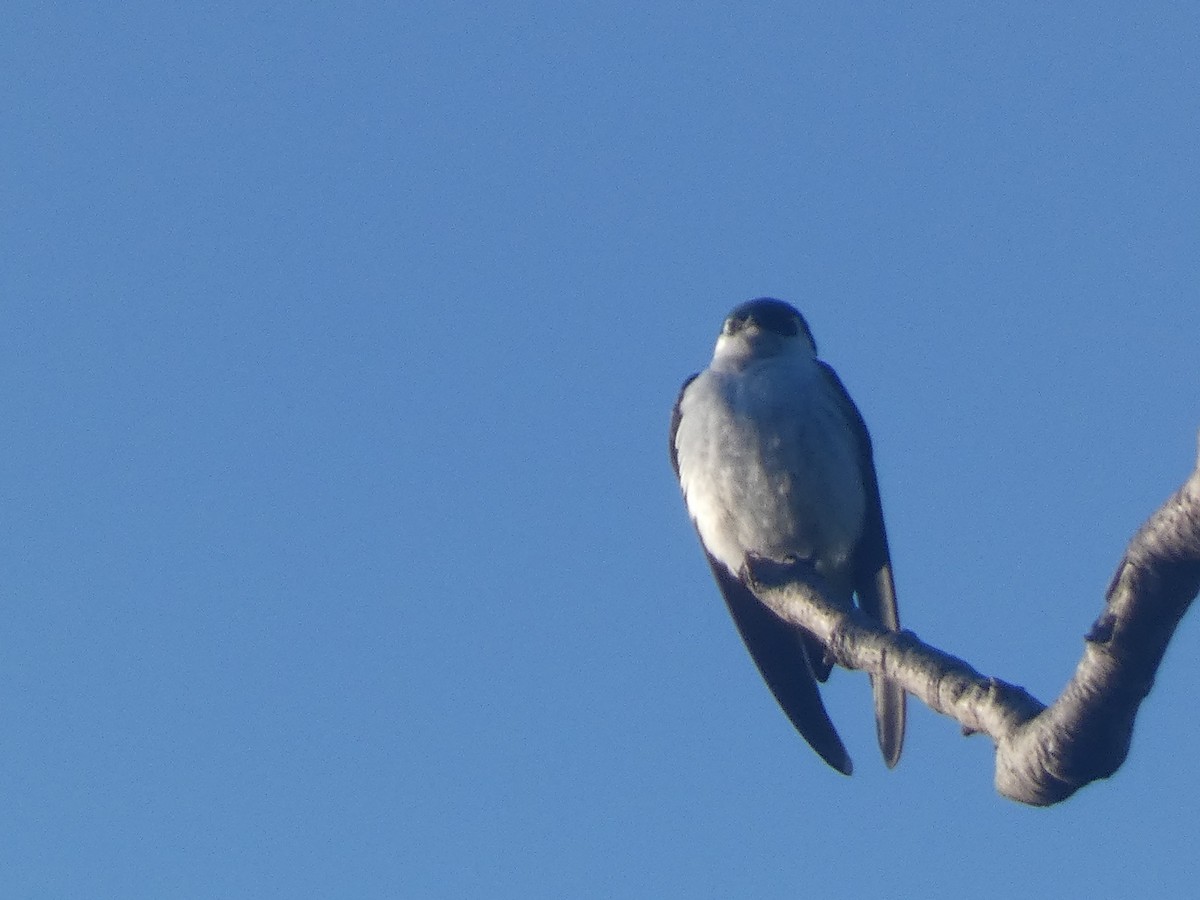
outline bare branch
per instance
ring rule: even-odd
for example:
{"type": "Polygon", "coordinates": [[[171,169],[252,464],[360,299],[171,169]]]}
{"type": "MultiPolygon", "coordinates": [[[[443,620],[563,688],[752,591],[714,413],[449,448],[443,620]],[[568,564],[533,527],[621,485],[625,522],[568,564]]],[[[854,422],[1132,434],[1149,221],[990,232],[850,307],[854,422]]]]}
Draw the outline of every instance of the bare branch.
{"type": "Polygon", "coordinates": [[[744,574],[759,598],[784,620],[806,628],[823,642],[838,665],[891,677],[931,708],[960,722],[967,733],[987,733],[997,745],[995,784],[1002,796],[1033,805],[1049,805],[1063,800],[1088,783],[1111,776],[1126,758],[1139,705],[1150,691],[1170,638],[1200,589],[1200,460],[1188,480],[1141,528],[1132,539],[1108,591],[1104,610],[1086,636],[1083,656],[1061,696],[1047,708],[1021,688],[980,674],[961,660],[923,643],[911,631],[889,632],[856,609],[847,610],[825,599],[822,579],[806,563],[748,559],[744,574]]]}

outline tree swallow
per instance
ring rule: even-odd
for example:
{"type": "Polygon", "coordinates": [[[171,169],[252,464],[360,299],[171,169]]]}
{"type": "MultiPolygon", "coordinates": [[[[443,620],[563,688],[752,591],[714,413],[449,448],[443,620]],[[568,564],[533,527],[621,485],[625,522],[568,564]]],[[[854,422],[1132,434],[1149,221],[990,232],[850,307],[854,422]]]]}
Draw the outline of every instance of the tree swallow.
{"type": "MultiPolygon", "coordinates": [[[[817,357],[815,341],[803,316],[786,302],[762,297],[736,307],[725,320],[709,367],[685,381],[673,411],[669,452],[690,515],[727,606],[758,669],[793,725],[830,766],[849,776],[853,764],[824,707],[816,682],[827,680],[832,665],[816,637],[782,620],[752,594],[739,575],[749,554],[781,561],[794,558],[808,561],[825,580],[834,600],[850,605],[856,596],[860,608],[892,631],[899,627],[892,570],[869,434],[860,413],[832,368],[817,357]]],[[[899,762],[905,729],[905,694],[895,682],[872,676],[878,743],[889,768],[899,762]]]]}

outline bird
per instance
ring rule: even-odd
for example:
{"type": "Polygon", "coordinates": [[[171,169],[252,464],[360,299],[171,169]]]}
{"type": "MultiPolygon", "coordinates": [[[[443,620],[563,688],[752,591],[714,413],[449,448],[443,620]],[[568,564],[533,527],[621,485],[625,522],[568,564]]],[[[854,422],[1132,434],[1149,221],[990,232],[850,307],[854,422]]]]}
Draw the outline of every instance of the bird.
{"type": "MultiPolygon", "coordinates": [[[[890,631],[899,629],[894,581],[871,441],[864,419],[832,367],[819,358],[811,330],[801,313],[787,302],[765,296],[740,304],[724,320],[709,367],[685,380],[672,411],[669,454],[690,517],[719,588],[750,655],[781,708],[804,739],[835,770],[850,776],[852,761],[823,704],[817,683],[827,680],[832,666],[820,641],[810,633],[781,619],[755,596],[743,578],[747,557],[805,561],[824,579],[833,600],[848,607],[856,597],[859,608],[890,631]]],[[[871,675],[877,736],[885,764],[891,769],[899,760],[904,740],[906,701],[903,689],[893,680],[871,675]]]]}

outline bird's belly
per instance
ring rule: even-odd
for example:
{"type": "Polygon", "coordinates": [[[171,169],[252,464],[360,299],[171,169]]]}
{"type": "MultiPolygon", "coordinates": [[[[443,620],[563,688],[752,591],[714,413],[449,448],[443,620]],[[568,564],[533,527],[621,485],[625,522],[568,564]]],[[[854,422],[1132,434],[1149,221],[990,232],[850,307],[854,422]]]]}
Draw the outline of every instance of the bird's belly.
{"type": "Polygon", "coordinates": [[[687,424],[697,427],[694,437],[703,450],[696,460],[680,460],[687,506],[710,553],[736,575],[750,553],[779,560],[792,556],[811,560],[824,574],[835,575],[847,565],[861,534],[866,502],[855,436],[839,407],[802,394],[793,408],[764,410],[750,404],[706,403],[704,415],[687,424]]]}

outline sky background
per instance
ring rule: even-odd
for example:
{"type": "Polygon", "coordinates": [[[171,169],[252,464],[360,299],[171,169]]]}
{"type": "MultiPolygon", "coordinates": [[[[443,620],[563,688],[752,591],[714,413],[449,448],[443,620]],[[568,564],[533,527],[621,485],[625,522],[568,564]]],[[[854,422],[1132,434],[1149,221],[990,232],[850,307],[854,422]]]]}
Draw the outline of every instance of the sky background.
{"type": "Polygon", "coordinates": [[[83,4],[12,1],[0,37],[0,601],[0,883],[9,897],[1054,897],[1195,896],[1199,623],[1185,619],[1139,721],[1130,758],[1118,775],[1047,811],[1021,807],[993,792],[991,745],[913,702],[904,760],[890,773],[878,758],[865,676],[835,672],[825,697],[857,766],[850,780],[825,767],[786,722],[741,646],[700,553],[667,461],[667,421],[681,381],[706,364],[725,312],[747,298],[771,294],[797,304],[872,428],[904,624],[927,640],[1050,701],[1069,677],[1128,537],[1191,470],[1200,423],[1199,8],[1184,3],[804,4],[608,3],[83,4]]]}

